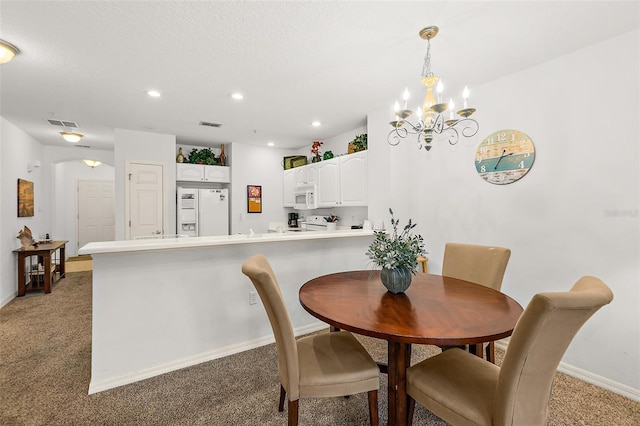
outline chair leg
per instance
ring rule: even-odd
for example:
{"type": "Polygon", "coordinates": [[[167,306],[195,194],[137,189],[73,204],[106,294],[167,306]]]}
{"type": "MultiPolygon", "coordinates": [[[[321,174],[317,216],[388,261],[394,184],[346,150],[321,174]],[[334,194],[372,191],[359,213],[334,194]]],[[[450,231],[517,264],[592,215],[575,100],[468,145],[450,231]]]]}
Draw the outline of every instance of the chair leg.
{"type": "Polygon", "coordinates": [[[379,422],[378,411],[378,390],[372,390],[368,392],[368,402],[369,406],[370,424],[372,426],[378,426],[379,422]]]}
{"type": "Polygon", "coordinates": [[[297,426],[298,424],[298,412],[299,400],[294,400],[296,401],[289,401],[288,404],[288,426],[297,426]]]}
{"type": "Polygon", "coordinates": [[[415,400],[409,395],[407,395],[407,425],[410,426],[412,425],[415,407],[415,400]]]}
{"type": "Polygon", "coordinates": [[[281,412],[284,410],[284,404],[286,393],[285,389],[284,388],[281,383],[280,390],[280,397],[279,402],[278,411],[281,412]]]}

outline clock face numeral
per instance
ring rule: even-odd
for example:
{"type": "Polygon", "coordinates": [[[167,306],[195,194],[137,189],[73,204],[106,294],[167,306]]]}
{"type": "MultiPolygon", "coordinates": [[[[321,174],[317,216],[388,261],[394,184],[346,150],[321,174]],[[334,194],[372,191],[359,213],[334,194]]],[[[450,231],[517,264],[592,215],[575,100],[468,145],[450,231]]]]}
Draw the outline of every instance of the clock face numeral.
{"type": "Polygon", "coordinates": [[[529,171],[533,164],[535,159],[535,148],[530,138],[525,134],[516,130],[507,129],[498,131],[493,133],[484,139],[479,145],[476,151],[475,163],[476,171],[485,181],[496,184],[507,184],[512,183],[520,179],[529,171]]]}

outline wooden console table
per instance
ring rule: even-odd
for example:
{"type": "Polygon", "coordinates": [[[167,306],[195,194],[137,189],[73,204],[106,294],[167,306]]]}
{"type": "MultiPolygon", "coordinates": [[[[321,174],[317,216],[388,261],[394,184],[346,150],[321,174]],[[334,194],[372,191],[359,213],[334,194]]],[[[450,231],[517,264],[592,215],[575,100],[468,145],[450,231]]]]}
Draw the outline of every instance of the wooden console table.
{"type": "Polygon", "coordinates": [[[52,241],[45,243],[40,243],[34,246],[24,247],[14,250],[18,255],[18,297],[25,296],[28,287],[29,291],[44,289],[44,293],[51,293],[51,284],[65,276],[65,246],[67,241],[52,241]],[[36,263],[33,262],[33,257],[37,257],[36,263]]]}

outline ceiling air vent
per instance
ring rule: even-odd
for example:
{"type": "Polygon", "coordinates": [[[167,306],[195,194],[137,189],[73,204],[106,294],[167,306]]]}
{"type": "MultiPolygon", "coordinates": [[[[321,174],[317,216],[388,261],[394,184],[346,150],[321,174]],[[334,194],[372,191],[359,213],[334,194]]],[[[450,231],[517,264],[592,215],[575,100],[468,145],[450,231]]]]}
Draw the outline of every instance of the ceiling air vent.
{"type": "Polygon", "coordinates": [[[222,124],[209,122],[203,121],[202,120],[199,124],[199,125],[204,126],[213,127],[218,128],[222,126],[222,124]]]}
{"type": "Polygon", "coordinates": [[[61,120],[47,119],[48,123],[53,126],[56,126],[68,128],[79,128],[78,124],[74,122],[70,121],[61,120]]]}
{"type": "Polygon", "coordinates": [[[73,147],[80,148],[91,148],[91,146],[87,145],[82,145],[74,144],[73,147]]]}

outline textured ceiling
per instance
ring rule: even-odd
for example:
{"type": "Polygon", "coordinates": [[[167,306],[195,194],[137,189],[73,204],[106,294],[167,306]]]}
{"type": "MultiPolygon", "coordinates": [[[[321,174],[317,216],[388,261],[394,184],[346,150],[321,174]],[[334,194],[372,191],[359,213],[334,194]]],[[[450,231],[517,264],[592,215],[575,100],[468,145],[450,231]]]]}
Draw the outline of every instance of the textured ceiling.
{"type": "Polygon", "coordinates": [[[470,88],[639,27],[639,1],[567,2],[473,2],[325,1],[303,2],[265,1],[261,2],[77,1],[0,1],[0,6],[0,37],[18,46],[22,53],[10,63],[0,66],[0,114],[44,144],[66,146],[55,127],[48,124],[46,118],[76,121],[85,137],[81,143],[99,149],[113,149],[114,128],[175,134],[180,144],[212,146],[235,142],[261,145],[271,141],[279,147],[299,147],[364,125],[369,112],[389,108],[408,85],[416,103],[424,96],[419,81],[427,43],[417,36],[421,27],[438,24],[441,33],[432,41],[432,70],[443,78],[449,98],[467,84],[470,88]],[[153,88],[164,94],[160,99],[149,98],[144,91],[153,88]],[[228,96],[238,90],[246,96],[242,102],[234,101],[228,96]],[[220,128],[198,126],[200,120],[223,124],[220,128]],[[309,124],[318,119],[324,126],[315,129],[309,124]]]}

